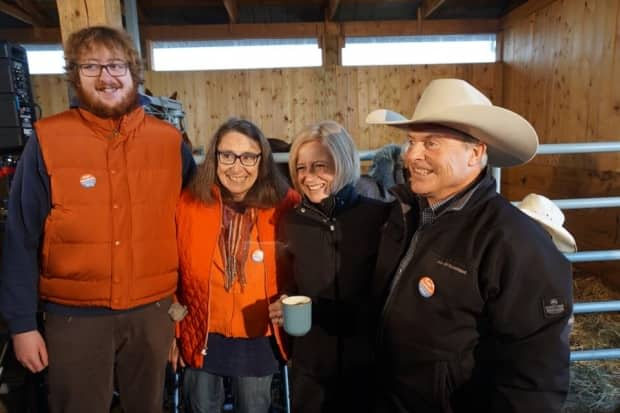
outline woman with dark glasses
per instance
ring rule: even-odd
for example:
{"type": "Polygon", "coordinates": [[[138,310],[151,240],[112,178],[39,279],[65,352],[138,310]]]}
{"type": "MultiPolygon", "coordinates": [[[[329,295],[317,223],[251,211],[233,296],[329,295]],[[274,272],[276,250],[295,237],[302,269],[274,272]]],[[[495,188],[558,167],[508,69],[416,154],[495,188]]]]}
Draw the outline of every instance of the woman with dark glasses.
{"type": "Polygon", "coordinates": [[[267,413],[270,409],[272,376],[286,358],[279,328],[270,323],[268,307],[284,289],[285,275],[277,273],[275,254],[275,236],[279,215],[299,201],[299,196],[289,188],[276,166],[267,140],[257,126],[246,120],[233,118],[220,126],[210,144],[205,160],[188,189],[182,196],[177,211],[177,226],[180,266],[179,304],[186,307],[187,313],[178,323],[177,338],[171,349],[170,357],[174,367],[179,363],[186,365],[183,386],[187,409],[194,413],[220,412],[224,401],[224,377],[231,377],[235,412],[254,413],[267,413]]]}

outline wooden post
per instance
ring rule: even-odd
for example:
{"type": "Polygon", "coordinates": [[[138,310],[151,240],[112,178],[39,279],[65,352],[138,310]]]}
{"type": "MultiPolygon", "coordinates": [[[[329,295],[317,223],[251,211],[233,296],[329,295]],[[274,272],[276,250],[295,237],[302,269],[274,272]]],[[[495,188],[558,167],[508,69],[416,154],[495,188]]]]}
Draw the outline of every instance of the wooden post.
{"type": "Polygon", "coordinates": [[[120,0],[57,0],[57,5],[60,24],[62,41],[65,42],[71,33],[85,27],[100,25],[105,25],[122,29],[123,27],[120,0]]]}
{"type": "MultiPolygon", "coordinates": [[[[120,0],[57,0],[57,5],[60,24],[62,43],[66,42],[70,34],[85,27],[103,25],[114,27],[119,29],[123,29],[120,0]]],[[[75,91],[70,87],[68,87],[68,97],[71,105],[75,98],[75,91]]]]}
{"type": "Polygon", "coordinates": [[[342,53],[341,50],[344,45],[344,38],[341,32],[341,28],[339,24],[325,22],[324,29],[320,37],[320,43],[323,54],[323,66],[326,67],[341,66],[342,53]]]}
{"type": "Polygon", "coordinates": [[[340,24],[325,21],[324,29],[320,38],[321,42],[323,62],[323,72],[321,87],[324,105],[319,116],[323,119],[331,119],[343,124],[344,119],[342,111],[336,109],[338,101],[338,77],[339,69],[342,64],[342,48],[344,45],[344,38],[340,24]]]}

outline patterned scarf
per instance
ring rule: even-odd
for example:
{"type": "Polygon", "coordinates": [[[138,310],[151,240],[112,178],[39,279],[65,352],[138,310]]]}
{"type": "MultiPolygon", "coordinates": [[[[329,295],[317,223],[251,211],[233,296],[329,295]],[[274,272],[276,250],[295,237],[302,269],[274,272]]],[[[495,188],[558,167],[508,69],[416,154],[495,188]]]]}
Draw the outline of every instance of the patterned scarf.
{"type": "Polygon", "coordinates": [[[252,208],[243,209],[228,205],[224,205],[222,220],[222,229],[219,241],[219,245],[224,265],[225,288],[228,292],[236,279],[243,288],[246,284],[246,279],[244,269],[245,263],[247,258],[250,241],[250,234],[253,226],[256,220],[256,211],[252,208]]]}

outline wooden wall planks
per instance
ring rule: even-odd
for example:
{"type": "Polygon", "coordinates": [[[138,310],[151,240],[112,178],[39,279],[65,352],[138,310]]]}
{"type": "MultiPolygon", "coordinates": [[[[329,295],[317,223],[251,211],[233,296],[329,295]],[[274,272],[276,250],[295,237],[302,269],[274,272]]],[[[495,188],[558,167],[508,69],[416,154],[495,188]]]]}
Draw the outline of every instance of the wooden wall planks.
{"type": "MultiPolygon", "coordinates": [[[[615,141],[620,140],[620,36],[620,0],[557,0],[553,2],[543,1],[544,5],[519,19],[507,19],[511,23],[503,30],[503,99],[504,105],[522,114],[533,123],[539,134],[541,143],[615,141]]],[[[525,167],[503,170],[503,192],[510,200],[519,200],[528,193],[535,192],[554,198],[572,198],[614,196],[620,196],[620,153],[607,154],[538,156],[525,167]]],[[[585,250],[620,248],[620,208],[598,210],[579,210],[565,211],[567,228],[575,235],[579,248],[585,250]]],[[[588,273],[599,273],[620,291],[620,271],[616,263],[577,264],[576,268],[587,268],[588,273]]]]}
{"type": "MultiPolygon", "coordinates": [[[[393,128],[365,125],[365,118],[369,111],[382,107],[402,111],[407,117],[411,115],[421,92],[432,79],[439,77],[461,77],[471,82],[493,97],[501,97],[501,63],[488,64],[366,67],[353,68],[347,67],[195,72],[145,72],[145,86],[155,95],[169,96],[176,90],[186,112],[185,124],[190,138],[195,145],[205,144],[219,125],[231,116],[245,117],[257,123],[267,136],[279,138],[289,141],[306,125],[324,119],[334,119],[342,123],[351,133],[360,149],[374,149],[390,142],[401,142],[403,135],[393,128]]],[[[33,75],[33,89],[45,117],[63,110],[67,107],[66,86],[61,76],[33,75]]]]}

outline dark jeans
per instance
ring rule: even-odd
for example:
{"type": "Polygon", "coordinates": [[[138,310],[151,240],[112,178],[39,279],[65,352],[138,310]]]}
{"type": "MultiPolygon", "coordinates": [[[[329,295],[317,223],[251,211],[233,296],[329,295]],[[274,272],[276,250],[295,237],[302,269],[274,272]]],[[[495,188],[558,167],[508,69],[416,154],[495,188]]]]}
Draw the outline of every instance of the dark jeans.
{"type": "MultiPolygon", "coordinates": [[[[187,367],[184,372],[183,391],[188,413],[206,413],[221,412],[225,397],[223,377],[200,370],[187,367]]],[[[271,384],[273,375],[259,377],[231,377],[235,413],[268,413],[271,403],[271,384]]]]}
{"type": "Polygon", "coordinates": [[[174,331],[173,324],[167,313],[170,298],[124,314],[89,316],[63,316],[47,313],[45,324],[45,336],[49,359],[48,375],[50,412],[55,413],[109,413],[116,379],[121,405],[125,413],[155,413],[163,411],[163,393],[167,357],[174,331]]]}

